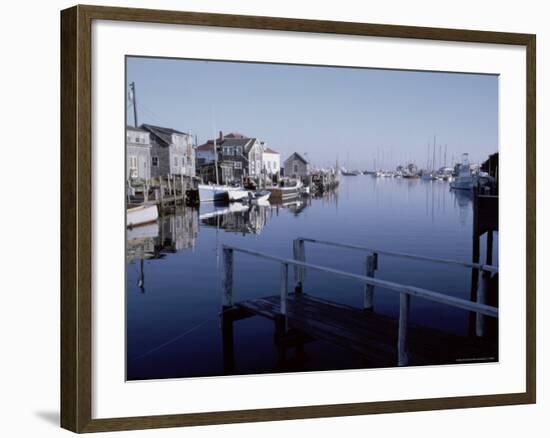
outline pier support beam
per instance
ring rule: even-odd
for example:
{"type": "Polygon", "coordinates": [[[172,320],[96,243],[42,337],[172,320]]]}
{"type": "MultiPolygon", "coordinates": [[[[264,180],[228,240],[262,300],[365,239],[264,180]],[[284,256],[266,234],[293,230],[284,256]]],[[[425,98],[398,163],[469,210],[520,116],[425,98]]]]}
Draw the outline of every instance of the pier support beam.
{"type": "Polygon", "coordinates": [[[280,293],[280,309],[283,321],[284,329],[286,332],[287,324],[287,308],[288,286],[288,264],[284,263],[281,266],[281,283],[280,288],[281,286],[280,293]]]}
{"type": "Polygon", "coordinates": [[[407,345],[407,338],[408,326],[410,307],[410,295],[406,293],[400,293],[400,310],[399,317],[398,340],[398,366],[404,366],[408,365],[409,360],[408,356],[407,345]]]}
{"type": "MultiPolygon", "coordinates": [[[[366,257],[366,277],[375,277],[375,270],[377,269],[378,257],[378,253],[374,253],[366,257]]],[[[374,286],[372,285],[365,285],[364,294],[364,302],[363,306],[365,310],[373,310],[374,286]]]]}
{"type": "MultiPolygon", "coordinates": [[[[476,301],[479,304],[485,304],[487,299],[487,295],[491,273],[484,271],[480,271],[480,276],[478,286],[476,301]]],[[[485,324],[486,320],[485,315],[480,313],[476,313],[476,320],[475,331],[477,337],[483,337],[485,334],[485,324]]]]}

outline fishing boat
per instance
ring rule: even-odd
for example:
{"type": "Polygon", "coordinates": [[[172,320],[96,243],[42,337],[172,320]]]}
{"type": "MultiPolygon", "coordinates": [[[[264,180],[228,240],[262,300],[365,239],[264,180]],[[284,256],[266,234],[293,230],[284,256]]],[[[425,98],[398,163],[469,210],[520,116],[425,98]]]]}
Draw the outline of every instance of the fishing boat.
{"type": "Polygon", "coordinates": [[[126,223],[127,227],[133,227],[154,222],[158,220],[158,209],[156,205],[139,205],[141,206],[132,207],[127,209],[126,219],[126,223]]]}
{"type": "Polygon", "coordinates": [[[297,197],[301,194],[301,190],[304,184],[299,180],[283,180],[279,186],[272,188],[267,189],[271,192],[270,201],[281,203],[286,201],[297,197]]]}
{"type": "Polygon", "coordinates": [[[450,184],[450,188],[457,190],[470,190],[474,187],[475,181],[474,177],[471,173],[470,164],[468,158],[468,154],[464,153],[462,156],[462,162],[459,168],[458,176],[450,184]]]}
{"type": "Polygon", "coordinates": [[[248,191],[240,187],[236,187],[224,185],[210,184],[211,185],[203,184],[199,184],[198,186],[200,202],[211,202],[215,201],[222,202],[229,202],[242,200],[248,197],[248,191]]]}

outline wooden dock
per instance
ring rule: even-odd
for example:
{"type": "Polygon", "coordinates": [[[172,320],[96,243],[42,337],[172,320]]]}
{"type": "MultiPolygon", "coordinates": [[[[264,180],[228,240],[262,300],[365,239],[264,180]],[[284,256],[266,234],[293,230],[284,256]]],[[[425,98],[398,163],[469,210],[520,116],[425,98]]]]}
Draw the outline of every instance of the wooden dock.
{"type": "Polygon", "coordinates": [[[221,322],[224,351],[224,367],[229,375],[234,368],[233,345],[233,323],[238,320],[254,316],[260,316],[274,321],[277,347],[283,352],[289,346],[303,348],[303,344],[311,340],[324,340],[359,354],[368,367],[449,364],[475,362],[488,362],[498,360],[498,343],[495,334],[487,335],[485,328],[487,318],[494,320],[498,317],[498,308],[488,305],[481,300],[486,294],[480,293],[476,302],[451,296],[443,293],[375,278],[379,255],[421,260],[436,263],[451,264],[482,272],[481,289],[485,289],[492,275],[498,274],[498,267],[490,265],[432,258],[379,250],[357,246],[304,238],[298,238],[293,241],[294,259],[288,259],[248,249],[223,245],[224,265],[221,322]],[[233,295],[234,252],[278,262],[281,268],[280,294],[235,302],[233,295]],[[413,325],[409,320],[411,298],[422,299],[471,312],[475,315],[476,325],[475,336],[459,336],[430,328],[413,325]],[[315,270],[364,283],[363,308],[356,308],[305,294],[305,270],[315,270]],[[366,252],[366,276],[305,262],[305,242],[366,252]],[[381,288],[386,293],[398,293],[400,297],[398,319],[374,312],[373,297],[375,288],[381,288]],[[295,281],[293,291],[289,290],[289,266],[294,268],[295,281]]]}
{"type": "MultiPolygon", "coordinates": [[[[363,310],[319,298],[304,293],[288,294],[286,312],[287,324],[286,331],[292,334],[286,339],[282,333],[278,333],[277,342],[292,346],[298,334],[303,339],[327,341],[355,352],[362,356],[366,362],[380,366],[396,366],[398,362],[397,344],[398,340],[398,323],[397,319],[370,311],[363,310]]],[[[426,365],[464,363],[490,358],[496,361],[498,357],[497,344],[482,338],[468,338],[410,324],[407,335],[408,365],[426,365]]],[[[229,311],[227,318],[234,320],[254,316],[261,316],[277,323],[281,317],[280,297],[276,295],[239,302],[229,311]]]]}

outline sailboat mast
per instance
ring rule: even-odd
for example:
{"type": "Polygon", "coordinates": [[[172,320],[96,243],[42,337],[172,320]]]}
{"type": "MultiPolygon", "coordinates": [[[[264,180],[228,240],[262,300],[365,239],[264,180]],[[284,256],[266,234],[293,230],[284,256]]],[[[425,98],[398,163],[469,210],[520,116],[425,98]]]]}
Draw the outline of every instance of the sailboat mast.
{"type": "Polygon", "coordinates": [[[215,169],[216,185],[219,185],[218,167],[217,152],[216,137],[214,136],[213,144],[214,154],[214,165],[215,169]]]}
{"type": "Polygon", "coordinates": [[[435,171],[435,156],[436,140],[436,136],[434,135],[433,153],[432,160],[432,171],[435,171]]]}

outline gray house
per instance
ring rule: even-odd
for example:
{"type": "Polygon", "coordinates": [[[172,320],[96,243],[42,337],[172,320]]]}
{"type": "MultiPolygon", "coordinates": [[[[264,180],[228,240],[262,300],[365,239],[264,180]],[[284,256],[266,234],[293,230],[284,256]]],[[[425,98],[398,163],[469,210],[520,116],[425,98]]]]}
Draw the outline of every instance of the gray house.
{"type": "Polygon", "coordinates": [[[126,176],[127,180],[132,180],[141,179],[143,180],[151,178],[151,151],[150,136],[148,131],[141,129],[127,126],[126,131],[126,176]]]}
{"type": "Polygon", "coordinates": [[[191,135],[177,130],[142,123],[141,128],[150,134],[151,152],[151,177],[165,176],[170,175],[182,175],[190,177],[195,176],[195,151],[193,145],[193,139],[191,135]]]}
{"type": "Polygon", "coordinates": [[[226,135],[221,142],[220,148],[221,152],[220,157],[222,162],[232,162],[234,167],[233,175],[236,180],[248,176],[255,177],[260,176],[262,169],[262,156],[263,150],[260,142],[255,138],[234,138],[226,135]]]}
{"type": "Polygon", "coordinates": [[[309,161],[300,154],[296,152],[284,161],[284,176],[297,178],[298,177],[304,177],[308,175],[310,170],[310,165],[309,161]]]}

